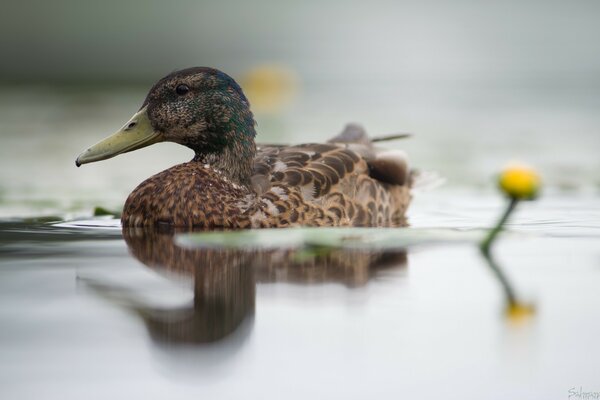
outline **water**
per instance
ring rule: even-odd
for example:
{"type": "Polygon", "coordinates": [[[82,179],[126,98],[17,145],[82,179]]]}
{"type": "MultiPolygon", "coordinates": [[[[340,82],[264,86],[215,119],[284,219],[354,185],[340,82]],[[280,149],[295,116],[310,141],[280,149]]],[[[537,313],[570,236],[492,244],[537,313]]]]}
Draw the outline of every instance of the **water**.
{"type": "Polygon", "coordinates": [[[573,104],[533,96],[531,101],[515,87],[458,88],[451,85],[439,91],[419,90],[404,81],[404,94],[391,93],[388,84],[355,84],[352,91],[360,96],[343,96],[326,83],[307,83],[291,107],[278,115],[258,115],[260,141],[317,141],[336,133],[349,118],[364,122],[373,135],[407,129],[417,133],[416,138],[392,144],[406,149],[415,165],[446,178],[445,186],[417,193],[409,213],[409,234],[418,238],[392,253],[379,250],[230,250],[182,248],[168,235],[150,236],[121,230],[117,220],[90,215],[96,205],[117,211],[132,188],[149,175],[190,157],[189,151],[167,143],[78,169],[73,164],[78,152],[120,126],[138,106],[145,92],[142,88],[67,90],[5,88],[0,95],[0,116],[2,136],[0,179],[0,391],[3,398],[247,398],[443,398],[454,392],[466,398],[567,398],[571,388],[598,392],[600,273],[600,209],[596,99],[579,94],[573,104]],[[521,204],[494,253],[522,300],[535,306],[536,314],[523,320],[506,318],[503,293],[474,242],[497,217],[504,206],[490,179],[505,161],[516,157],[536,164],[547,183],[541,201],[521,204]],[[505,102],[485,103],[489,90],[505,102]],[[363,98],[379,99],[366,110],[363,98]],[[336,104],[323,114],[325,104],[336,104]]]}
{"type": "MultiPolygon", "coordinates": [[[[171,236],[151,237],[128,231],[124,242],[117,221],[104,219],[64,224],[12,221],[0,226],[0,341],[2,393],[8,398],[104,398],[108,397],[183,398],[348,397],[442,397],[449,392],[464,392],[467,398],[561,398],[574,386],[592,390],[597,380],[598,338],[598,282],[600,253],[598,249],[600,202],[594,197],[576,199],[558,197],[523,206],[497,250],[498,258],[523,300],[536,304],[536,316],[521,323],[505,319],[503,294],[472,242],[450,242],[417,246],[386,256],[348,251],[325,255],[295,257],[284,251],[187,250],[174,245],[171,236]]],[[[494,218],[500,201],[493,197],[463,195],[445,195],[440,202],[449,206],[439,212],[437,195],[417,198],[411,214],[415,230],[433,228],[471,230],[494,218]]]]}

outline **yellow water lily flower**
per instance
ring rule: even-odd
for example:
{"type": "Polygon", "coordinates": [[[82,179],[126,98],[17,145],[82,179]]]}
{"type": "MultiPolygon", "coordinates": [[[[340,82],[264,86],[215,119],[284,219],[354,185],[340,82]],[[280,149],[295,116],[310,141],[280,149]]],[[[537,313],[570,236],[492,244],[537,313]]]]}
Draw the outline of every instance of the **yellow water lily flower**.
{"type": "Polygon", "coordinates": [[[532,304],[520,303],[512,303],[508,304],[505,310],[505,314],[508,321],[512,324],[516,325],[520,325],[527,322],[531,320],[535,314],[535,308],[532,304]]]}
{"type": "Polygon", "coordinates": [[[541,184],[541,179],[537,172],[532,168],[525,165],[513,164],[502,171],[499,177],[499,186],[504,193],[511,198],[518,200],[531,200],[537,197],[541,184]]]}
{"type": "Polygon", "coordinates": [[[262,113],[276,113],[282,109],[291,102],[296,92],[298,79],[294,71],[282,65],[276,64],[264,64],[246,71],[241,78],[241,85],[255,111],[262,113]]]}

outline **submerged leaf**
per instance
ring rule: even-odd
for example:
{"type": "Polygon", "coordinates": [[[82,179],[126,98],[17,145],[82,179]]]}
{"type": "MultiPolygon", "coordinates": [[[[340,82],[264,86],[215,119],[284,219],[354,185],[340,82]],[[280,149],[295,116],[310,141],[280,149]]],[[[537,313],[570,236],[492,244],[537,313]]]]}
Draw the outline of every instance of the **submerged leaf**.
{"type": "Polygon", "coordinates": [[[35,224],[36,223],[51,223],[61,221],[63,220],[63,218],[59,216],[52,215],[48,215],[46,216],[40,216],[28,218],[23,219],[23,222],[35,224]]]}
{"type": "Polygon", "coordinates": [[[286,229],[268,229],[221,232],[209,232],[182,234],[176,238],[176,243],[181,246],[191,248],[256,248],[260,249],[271,248],[326,248],[403,249],[411,246],[430,243],[461,242],[475,242],[482,236],[480,231],[464,231],[449,229],[418,229],[396,228],[290,228],[286,229]]]}
{"type": "Polygon", "coordinates": [[[117,212],[109,210],[100,206],[98,206],[94,208],[93,216],[97,217],[98,216],[109,216],[120,217],[120,212],[117,212]]]}

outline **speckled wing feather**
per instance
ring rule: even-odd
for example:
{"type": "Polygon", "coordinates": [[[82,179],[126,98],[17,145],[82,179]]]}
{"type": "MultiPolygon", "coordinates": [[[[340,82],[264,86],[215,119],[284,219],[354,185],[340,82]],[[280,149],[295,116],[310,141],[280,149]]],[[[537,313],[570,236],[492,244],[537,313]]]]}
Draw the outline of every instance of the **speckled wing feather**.
{"type": "Polygon", "coordinates": [[[405,226],[404,213],[410,200],[406,163],[388,152],[378,152],[361,134],[346,141],[343,133],[326,144],[305,144],[293,146],[259,146],[255,160],[252,180],[258,199],[246,212],[251,227],[314,226],[405,226]]]}

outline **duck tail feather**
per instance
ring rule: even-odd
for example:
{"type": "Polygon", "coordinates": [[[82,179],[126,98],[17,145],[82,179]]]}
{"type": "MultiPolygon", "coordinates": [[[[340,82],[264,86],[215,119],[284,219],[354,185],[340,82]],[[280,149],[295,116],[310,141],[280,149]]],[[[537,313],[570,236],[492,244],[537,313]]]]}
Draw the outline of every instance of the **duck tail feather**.
{"type": "Polygon", "coordinates": [[[330,143],[349,143],[369,145],[371,141],[368,136],[364,127],[356,123],[348,123],[344,128],[342,132],[336,136],[327,141],[330,143]]]}
{"type": "Polygon", "coordinates": [[[397,133],[381,136],[371,138],[371,142],[380,142],[396,140],[404,139],[409,138],[413,136],[413,134],[409,132],[399,132],[397,133]]]}

